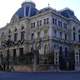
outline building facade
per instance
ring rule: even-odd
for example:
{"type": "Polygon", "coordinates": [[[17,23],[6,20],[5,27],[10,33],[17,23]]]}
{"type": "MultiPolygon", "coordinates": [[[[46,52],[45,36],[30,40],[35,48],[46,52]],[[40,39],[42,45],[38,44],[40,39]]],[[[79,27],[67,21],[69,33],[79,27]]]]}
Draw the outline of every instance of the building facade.
{"type": "Polygon", "coordinates": [[[57,11],[49,7],[44,8],[40,10],[39,10],[35,7],[35,3],[33,2],[24,2],[19,10],[17,10],[15,14],[12,17],[10,23],[9,23],[4,27],[0,29],[0,64],[20,65],[26,65],[33,64],[35,59],[33,58],[36,58],[36,62],[35,64],[39,66],[43,66],[41,65],[47,66],[47,69],[49,69],[51,65],[52,67],[52,69],[55,70],[74,70],[79,71],[80,69],[80,22],[76,17],[73,11],[67,8],[59,11],[57,11]],[[34,56],[35,55],[37,56],[34,56]]]}

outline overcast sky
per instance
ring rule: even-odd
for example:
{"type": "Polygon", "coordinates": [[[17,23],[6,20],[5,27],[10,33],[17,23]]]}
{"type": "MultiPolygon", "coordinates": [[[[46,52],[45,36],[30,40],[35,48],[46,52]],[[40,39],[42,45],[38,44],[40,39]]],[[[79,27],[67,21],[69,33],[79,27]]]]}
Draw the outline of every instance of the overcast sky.
{"type": "MultiPolygon", "coordinates": [[[[48,7],[48,2],[50,5],[50,7],[54,8],[52,9],[60,10],[67,7],[71,9],[75,12],[75,14],[80,21],[80,0],[31,0],[36,3],[36,7],[37,9],[41,9],[45,7],[48,7]]],[[[5,24],[6,26],[7,22],[8,24],[10,20],[13,15],[18,9],[19,8],[21,7],[22,2],[26,1],[24,0],[0,0],[0,27],[4,27],[5,24]]],[[[25,0],[28,1],[30,0],[25,0]]]]}

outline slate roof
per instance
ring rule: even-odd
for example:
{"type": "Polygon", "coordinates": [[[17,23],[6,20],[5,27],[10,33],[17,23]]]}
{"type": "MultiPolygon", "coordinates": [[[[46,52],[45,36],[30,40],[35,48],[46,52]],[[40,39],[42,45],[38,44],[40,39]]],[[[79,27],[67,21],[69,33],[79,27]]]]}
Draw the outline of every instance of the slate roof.
{"type": "MultiPolygon", "coordinates": [[[[16,15],[19,17],[24,17],[24,8],[23,7],[19,9],[15,14],[16,15]]],[[[38,10],[36,8],[32,7],[31,8],[30,17],[36,15],[38,10]]],[[[30,6],[29,8],[27,5],[26,10],[26,16],[28,16],[30,6]]]]}
{"type": "Polygon", "coordinates": [[[26,16],[28,16],[29,12],[29,8],[30,10],[30,14],[29,17],[36,15],[38,11],[35,7],[35,3],[33,6],[32,2],[30,3],[31,2],[26,2],[24,3],[23,3],[21,8],[18,9],[14,15],[16,15],[20,18],[24,17],[24,9],[23,5],[26,5],[26,14],[25,12],[26,16]],[[28,4],[29,4],[29,5],[28,6],[28,4]],[[31,8],[32,9],[30,9],[30,8],[31,8]]]}

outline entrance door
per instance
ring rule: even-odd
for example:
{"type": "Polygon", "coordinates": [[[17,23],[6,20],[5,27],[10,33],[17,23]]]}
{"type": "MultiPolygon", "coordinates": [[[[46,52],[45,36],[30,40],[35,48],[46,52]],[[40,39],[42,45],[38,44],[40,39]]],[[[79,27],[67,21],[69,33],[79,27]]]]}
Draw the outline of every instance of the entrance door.
{"type": "Polygon", "coordinates": [[[24,59],[24,55],[23,48],[20,48],[19,51],[19,61],[22,65],[24,59]]]}
{"type": "Polygon", "coordinates": [[[60,47],[59,52],[59,64],[60,70],[65,70],[65,59],[64,59],[62,47],[60,47]]]}
{"type": "Polygon", "coordinates": [[[16,53],[16,49],[13,49],[13,64],[16,64],[17,63],[16,56],[17,58],[16,53]]]}
{"type": "Polygon", "coordinates": [[[69,70],[74,70],[75,68],[75,54],[74,50],[70,52],[69,57],[70,57],[69,60],[69,70]]]}

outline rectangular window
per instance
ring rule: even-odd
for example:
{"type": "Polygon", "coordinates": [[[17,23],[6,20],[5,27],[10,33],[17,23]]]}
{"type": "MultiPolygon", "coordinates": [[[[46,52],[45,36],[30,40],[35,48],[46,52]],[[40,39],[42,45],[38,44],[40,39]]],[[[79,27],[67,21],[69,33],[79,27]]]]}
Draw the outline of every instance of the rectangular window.
{"type": "Polygon", "coordinates": [[[57,25],[57,19],[54,19],[53,17],[53,24],[57,25]]]}
{"type": "Polygon", "coordinates": [[[8,39],[11,40],[11,35],[8,35],[8,39]]]}
{"type": "Polygon", "coordinates": [[[21,40],[24,40],[24,33],[26,32],[22,31],[21,34],[21,40]]]}
{"type": "Polygon", "coordinates": [[[55,19],[55,23],[53,24],[57,25],[57,19],[55,19]]]}
{"type": "Polygon", "coordinates": [[[49,22],[49,18],[45,18],[47,19],[44,19],[44,24],[48,24],[49,22]]]}
{"type": "Polygon", "coordinates": [[[55,23],[55,19],[53,17],[53,25],[55,23]]]}
{"type": "Polygon", "coordinates": [[[46,24],[46,19],[44,19],[44,24],[46,24]]]}
{"type": "Polygon", "coordinates": [[[67,40],[67,34],[65,34],[65,40],[67,40]]]}
{"type": "Polygon", "coordinates": [[[79,35],[79,43],[80,41],[80,33],[79,35]]]}
{"type": "Polygon", "coordinates": [[[49,18],[45,19],[48,21],[46,22],[48,25],[49,21],[49,18]]]}
{"type": "Polygon", "coordinates": [[[59,50],[60,55],[63,54],[62,45],[61,47],[60,45],[59,50]]]}
{"type": "Polygon", "coordinates": [[[62,22],[60,21],[58,21],[58,26],[61,27],[62,27],[62,22]]]}
{"type": "Polygon", "coordinates": [[[17,37],[18,35],[16,32],[14,35],[14,41],[17,41],[17,37]]]}
{"type": "Polygon", "coordinates": [[[40,27],[42,24],[42,20],[40,20],[40,27]]]}
{"type": "Polygon", "coordinates": [[[75,42],[75,35],[76,35],[74,31],[73,33],[73,39],[75,42]]]}
{"type": "Polygon", "coordinates": [[[39,21],[37,21],[37,26],[39,26],[39,21]]]}
{"type": "Polygon", "coordinates": [[[41,26],[42,24],[42,20],[38,21],[37,22],[37,26],[41,26]]]}
{"type": "Polygon", "coordinates": [[[67,24],[65,23],[63,23],[64,28],[67,29],[67,24]]]}
{"type": "Polygon", "coordinates": [[[58,36],[57,35],[57,31],[55,29],[54,31],[54,37],[58,36]]]}
{"type": "Polygon", "coordinates": [[[60,37],[62,40],[62,32],[60,32],[60,37]]]}
{"type": "Polygon", "coordinates": [[[35,28],[35,22],[33,23],[31,23],[31,28],[35,28]]]}

